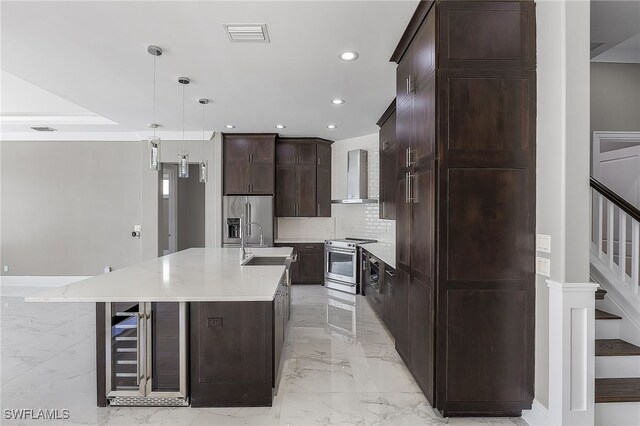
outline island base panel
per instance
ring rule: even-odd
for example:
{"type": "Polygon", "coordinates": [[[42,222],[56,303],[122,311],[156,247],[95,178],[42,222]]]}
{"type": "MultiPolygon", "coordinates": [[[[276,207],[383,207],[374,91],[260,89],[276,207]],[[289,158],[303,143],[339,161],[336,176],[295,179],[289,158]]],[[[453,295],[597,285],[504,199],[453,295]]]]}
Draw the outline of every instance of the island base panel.
{"type": "Polygon", "coordinates": [[[191,391],[191,407],[268,406],[272,406],[273,384],[273,330],[272,326],[273,302],[197,302],[191,304],[190,314],[191,324],[190,338],[191,391]]]}

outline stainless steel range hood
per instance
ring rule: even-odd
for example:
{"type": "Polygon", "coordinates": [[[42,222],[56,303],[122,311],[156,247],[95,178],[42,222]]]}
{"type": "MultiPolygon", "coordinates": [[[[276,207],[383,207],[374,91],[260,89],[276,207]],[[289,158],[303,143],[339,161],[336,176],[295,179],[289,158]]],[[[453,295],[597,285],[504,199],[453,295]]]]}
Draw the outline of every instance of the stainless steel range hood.
{"type": "Polygon", "coordinates": [[[378,203],[378,199],[372,199],[368,198],[368,152],[365,150],[353,150],[348,152],[347,173],[347,199],[332,200],[332,203],[339,204],[355,204],[378,203]]]}

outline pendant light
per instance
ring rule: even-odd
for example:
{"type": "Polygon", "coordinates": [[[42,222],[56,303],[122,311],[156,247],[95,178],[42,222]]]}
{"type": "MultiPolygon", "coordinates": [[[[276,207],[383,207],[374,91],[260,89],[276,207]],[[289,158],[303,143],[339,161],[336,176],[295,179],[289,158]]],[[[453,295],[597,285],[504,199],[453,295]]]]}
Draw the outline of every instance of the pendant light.
{"type": "Polygon", "coordinates": [[[157,57],[162,55],[163,51],[160,47],[151,45],[146,48],[148,53],[153,56],[153,121],[148,126],[153,129],[153,136],[148,139],[149,163],[149,168],[152,170],[160,170],[161,166],[160,149],[160,138],[156,137],[155,130],[159,126],[156,122],[156,63],[157,57]]]}
{"type": "Polygon", "coordinates": [[[179,77],[178,81],[182,86],[182,136],[183,142],[181,151],[178,155],[178,178],[189,178],[189,154],[185,147],[185,123],[184,114],[185,104],[184,100],[185,94],[185,86],[190,83],[190,79],[186,77],[179,77]]]}
{"type": "Polygon", "coordinates": [[[199,163],[199,182],[206,183],[208,179],[208,161],[205,157],[205,133],[204,126],[205,110],[204,106],[208,104],[209,100],[205,98],[201,98],[197,101],[202,105],[202,159],[199,163]]]}

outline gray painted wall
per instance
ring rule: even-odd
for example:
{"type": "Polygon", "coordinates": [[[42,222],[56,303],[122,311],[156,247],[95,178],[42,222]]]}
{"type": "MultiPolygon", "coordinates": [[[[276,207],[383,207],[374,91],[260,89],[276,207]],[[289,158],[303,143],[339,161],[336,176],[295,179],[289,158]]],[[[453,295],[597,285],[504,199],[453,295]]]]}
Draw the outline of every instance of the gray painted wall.
{"type": "Polygon", "coordinates": [[[2,210],[1,215],[2,237],[0,245],[2,256],[1,265],[9,265],[9,272],[2,275],[93,275],[102,273],[105,264],[117,268],[138,262],[141,258],[141,240],[130,237],[133,226],[141,223],[141,150],[139,142],[10,142],[2,141],[0,145],[2,151],[1,179],[2,210]]]}
{"type": "MultiPolygon", "coordinates": [[[[0,274],[20,276],[88,276],[102,273],[105,265],[110,265],[116,269],[158,256],[159,197],[161,188],[159,172],[148,170],[147,141],[115,142],[81,141],[1,141],[0,146],[0,203],[2,207],[0,221],[0,274]],[[136,240],[130,236],[135,224],[142,224],[142,237],[136,240]],[[3,272],[2,265],[9,265],[9,272],[3,272]]],[[[209,181],[205,186],[205,246],[221,246],[221,149],[220,136],[216,135],[214,140],[205,142],[194,140],[181,141],[162,140],[161,161],[174,162],[180,150],[185,149],[191,153],[190,161],[194,163],[204,158],[210,162],[209,181]]]]}
{"type": "Polygon", "coordinates": [[[591,131],[640,131],[640,64],[604,63],[591,62],[591,131]]]}

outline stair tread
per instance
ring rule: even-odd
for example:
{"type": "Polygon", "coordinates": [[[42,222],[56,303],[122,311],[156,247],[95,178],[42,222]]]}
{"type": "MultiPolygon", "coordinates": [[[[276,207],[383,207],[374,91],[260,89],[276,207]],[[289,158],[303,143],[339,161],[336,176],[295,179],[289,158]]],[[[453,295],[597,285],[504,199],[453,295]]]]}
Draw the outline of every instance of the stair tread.
{"type": "Polygon", "coordinates": [[[595,309],[595,319],[598,320],[617,320],[621,319],[621,317],[617,315],[609,313],[610,312],[603,311],[599,309],[595,309]]]}
{"type": "Polygon", "coordinates": [[[596,343],[595,352],[596,356],[640,356],[640,347],[620,339],[596,339],[596,343]]]}
{"type": "Polygon", "coordinates": [[[640,402],[640,378],[601,378],[599,379],[595,379],[595,403],[621,402],[640,402]]]}
{"type": "Polygon", "coordinates": [[[596,290],[595,295],[596,300],[603,300],[607,292],[601,287],[596,290]]]}

